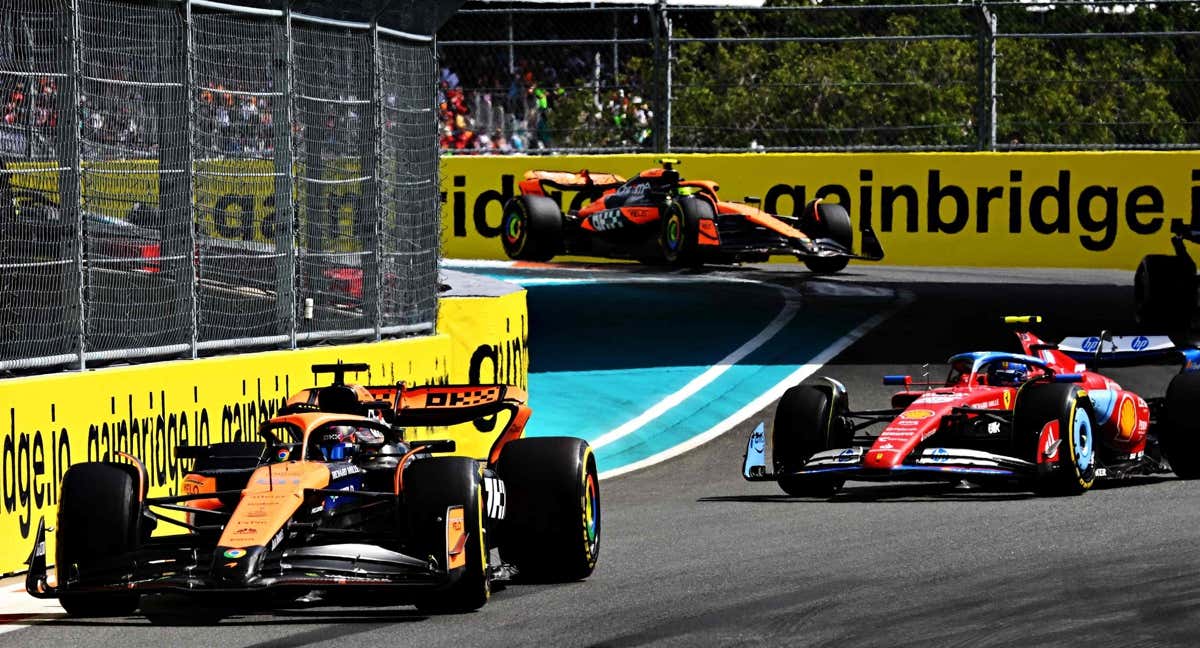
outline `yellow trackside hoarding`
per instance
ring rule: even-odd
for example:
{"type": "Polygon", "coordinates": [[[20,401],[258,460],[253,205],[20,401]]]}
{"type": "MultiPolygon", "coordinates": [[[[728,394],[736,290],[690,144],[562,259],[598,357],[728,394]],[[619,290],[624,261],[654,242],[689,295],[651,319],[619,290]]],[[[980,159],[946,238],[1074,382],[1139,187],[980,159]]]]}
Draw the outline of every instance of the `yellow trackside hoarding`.
{"type": "MultiPolygon", "coordinates": [[[[110,458],[119,450],[141,458],[149,474],[151,495],[178,494],[187,464],[174,457],[175,446],[254,439],[258,424],[269,418],[291,393],[316,384],[310,368],[313,363],[368,362],[371,370],[352,379],[369,384],[391,384],[401,380],[410,385],[478,380],[526,385],[526,308],[523,290],[496,297],[443,298],[436,335],[374,343],[228,356],[3,380],[0,386],[0,510],[0,574],[23,570],[40,517],[54,527],[61,476],[72,463],[110,458]]],[[[485,456],[495,437],[495,423],[486,420],[456,427],[450,432],[461,454],[485,456]]],[[[447,431],[409,430],[410,437],[444,436],[447,431]]],[[[174,528],[162,523],[160,533],[174,528]]]]}
{"type": "MultiPolygon", "coordinates": [[[[1172,223],[1200,224],[1200,153],[1182,152],[960,153],[924,153],[671,155],[681,160],[680,171],[685,178],[716,180],[726,201],[760,196],[764,210],[789,216],[815,196],[845,204],[855,223],[873,226],[885,250],[887,264],[1014,267],[1134,268],[1143,254],[1168,251],[1172,223]]],[[[499,237],[503,203],[515,193],[526,169],[608,171],[628,177],[655,165],[655,155],[496,157],[446,157],[442,160],[444,252],[450,258],[505,259],[499,237]]],[[[554,195],[567,208],[581,206],[577,194],[554,195]]]]}

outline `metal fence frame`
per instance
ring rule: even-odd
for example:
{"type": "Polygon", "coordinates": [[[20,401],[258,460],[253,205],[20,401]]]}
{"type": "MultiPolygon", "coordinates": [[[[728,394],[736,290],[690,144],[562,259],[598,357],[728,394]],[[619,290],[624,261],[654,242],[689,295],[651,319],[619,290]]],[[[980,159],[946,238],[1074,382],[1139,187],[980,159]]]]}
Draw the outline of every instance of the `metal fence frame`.
{"type": "MultiPolygon", "coordinates": [[[[71,112],[62,116],[54,144],[60,164],[35,170],[39,173],[58,173],[58,208],[64,218],[75,218],[75,259],[60,259],[78,269],[76,300],[78,311],[73,352],[0,359],[0,372],[72,367],[82,370],[98,363],[144,358],[195,357],[209,352],[260,347],[290,348],[335,340],[371,340],[428,333],[435,328],[437,308],[437,263],[440,253],[440,211],[436,149],[434,25],[427,34],[412,33],[404,23],[380,24],[389,4],[396,11],[445,11],[446,0],[433,10],[405,0],[375,3],[371,15],[358,19],[324,17],[293,10],[293,5],[312,7],[314,3],[289,0],[268,3],[267,7],[206,0],[113,1],[114,5],[174,7],[182,14],[183,32],[168,37],[182,39],[177,45],[186,53],[182,78],[154,85],[169,86],[186,99],[186,158],[171,160],[181,166],[183,201],[191,216],[187,247],[179,261],[190,278],[173,287],[190,307],[190,313],[171,313],[186,320],[186,338],[172,343],[125,348],[89,349],[88,230],[82,211],[80,181],[87,171],[82,150],[84,112],[79,91],[85,79],[81,58],[81,3],[92,0],[59,0],[70,16],[70,70],[29,73],[62,78],[71,112]],[[195,22],[196,10],[282,22],[285,44],[282,56],[287,82],[279,91],[286,120],[275,124],[274,134],[284,133],[288,146],[275,148],[275,207],[281,226],[273,256],[281,258],[273,296],[276,312],[286,324],[286,330],[274,334],[203,339],[201,332],[202,245],[196,232],[199,226],[195,188],[199,174],[195,123],[197,98],[195,22]],[[370,96],[354,100],[366,106],[369,142],[362,138],[360,182],[363,199],[357,205],[372,220],[375,233],[369,248],[360,252],[361,312],[354,318],[363,325],[345,328],[319,326],[305,331],[297,315],[307,310],[297,297],[298,238],[297,226],[302,210],[296,185],[305,182],[322,185],[340,181],[304,176],[304,169],[297,161],[297,114],[293,92],[297,63],[294,52],[293,26],[299,24],[363,34],[369,44],[370,96]],[[413,49],[419,64],[428,58],[427,80],[410,85],[420,96],[407,98],[407,111],[416,115],[397,138],[429,142],[423,152],[434,159],[433,169],[409,170],[405,159],[384,159],[383,85],[379,64],[382,45],[413,49]],[[385,215],[412,215],[386,207],[379,172],[386,166],[420,187],[416,222],[400,224],[423,233],[433,241],[400,241],[404,249],[390,253],[394,276],[382,277],[384,252],[380,235],[385,215]],[[400,311],[386,312],[379,294],[387,283],[400,283],[400,311]]],[[[160,150],[158,176],[170,172],[165,153],[160,150]]],[[[28,173],[28,169],[7,169],[0,165],[0,174],[28,173]]],[[[0,73],[19,75],[23,72],[0,69],[0,73]]],[[[312,254],[335,256],[318,248],[312,254]]],[[[324,70],[308,70],[309,75],[328,73],[324,70]]]]}
{"type": "MultiPolygon", "coordinates": [[[[494,39],[460,38],[444,31],[438,42],[439,49],[460,48],[475,50],[484,48],[507,49],[510,69],[516,47],[530,46],[612,45],[615,71],[618,47],[634,44],[648,46],[653,50],[654,79],[647,93],[654,97],[654,152],[737,152],[747,148],[708,146],[676,146],[672,141],[673,72],[676,47],[690,43],[771,43],[794,42],[830,43],[951,40],[972,41],[977,44],[977,119],[974,145],[926,145],[770,146],[757,151],[800,152],[842,150],[865,151],[917,151],[940,150],[989,151],[1100,149],[1191,149],[1200,147],[1200,142],[1126,145],[1007,143],[997,142],[998,100],[997,44],[1004,41],[1199,37],[1200,31],[1175,31],[1110,33],[1089,31],[1041,33],[1004,32],[995,10],[1018,7],[1028,10],[1073,5],[1049,0],[973,0],[969,2],[937,2],[849,4],[813,4],[798,6],[735,7],[727,10],[751,14],[798,12],[826,13],[899,10],[947,10],[974,11],[978,16],[974,33],[897,36],[784,36],[700,37],[675,35],[672,22],[687,14],[711,14],[725,9],[700,6],[672,5],[666,0],[597,5],[586,7],[558,7],[544,4],[522,5],[519,1],[504,9],[474,5],[462,9],[458,15],[507,17],[508,36],[494,39]],[[599,36],[590,39],[514,38],[512,24],[525,15],[559,13],[567,20],[574,14],[598,15],[645,11],[653,18],[652,35],[649,39],[599,36]]],[[[648,151],[646,147],[554,147],[521,151],[528,154],[617,153],[648,151]]],[[[1096,11],[1117,11],[1136,4],[1114,0],[1086,0],[1096,11]]],[[[1200,12],[1200,0],[1166,0],[1156,4],[1194,7],[1200,12]]]]}

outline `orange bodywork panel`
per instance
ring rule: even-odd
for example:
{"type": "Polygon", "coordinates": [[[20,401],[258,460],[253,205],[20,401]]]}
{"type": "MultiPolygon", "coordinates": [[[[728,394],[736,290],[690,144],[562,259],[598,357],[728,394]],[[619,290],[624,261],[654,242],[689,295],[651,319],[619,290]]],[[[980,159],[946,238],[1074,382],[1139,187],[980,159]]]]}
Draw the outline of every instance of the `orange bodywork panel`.
{"type": "Polygon", "coordinates": [[[446,563],[448,569],[457,569],[465,566],[467,561],[466,546],[468,534],[465,524],[465,514],[463,506],[452,506],[447,509],[446,522],[446,544],[447,550],[446,563]]]}
{"type": "Polygon", "coordinates": [[[519,184],[521,193],[531,195],[544,195],[544,185],[562,189],[576,189],[592,187],[614,187],[625,183],[626,179],[620,175],[608,173],[591,173],[585,169],[577,173],[560,171],[532,170],[526,172],[523,179],[519,184]]]}
{"type": "Polygon", "coordinates": [[[494,465],[498,463],[502,449],[509,442],[523,437],[525,427],[532,414],[532,409],[522,403],[517,409],[506,427],[493,444],[488,458],[489,464],[494,465]]]}
{"type": "Polygon", "coordinates": [[[621,209],[622,214],[631,222],[639,225],[653,222],[659,218],[659,209],[655,207],[626,207],[621,209]]]}
{"type": "Polygon", "coordinates": [[[807,241],[808,237],[802,232],[781,221],[770,214],[758,208],[741,203],[720,201],[717,205],[719,214],[737,214],[741,215],[751,222],[764,227],[786,237],[799,239],[807,241]]]}
{"type": "Polygon", "coordinates": [[[705,219],[699,222],[699,227],[697,240],[700,245],[714,246],[718,246],[720,242],[715,222],[713,220],[705,219]]]}
{"type": "Polygon", "coordinates": [[[276,534],[293,516],[303,502],[305,490],[325,488],[330,483],[330,474],[327,466],[321,463],[304,461],[296,461],[260,467],[255,471],[243,493],[242,499],[234,511],[221,536],[218,546],[233,548],[243,548],[267,545],[276,534]]]}
{"type": "MultiPolygon", "coordinates": [[[[183,494],[192,495],[217,492],[217,479],[213,477],[196,474],[188,474],[183,481],[183,494]]],[[[222,508],[222,501],[217,498],[192,500],[186,504],[191,507],[208,510],[216,510],[222,508]]]]}

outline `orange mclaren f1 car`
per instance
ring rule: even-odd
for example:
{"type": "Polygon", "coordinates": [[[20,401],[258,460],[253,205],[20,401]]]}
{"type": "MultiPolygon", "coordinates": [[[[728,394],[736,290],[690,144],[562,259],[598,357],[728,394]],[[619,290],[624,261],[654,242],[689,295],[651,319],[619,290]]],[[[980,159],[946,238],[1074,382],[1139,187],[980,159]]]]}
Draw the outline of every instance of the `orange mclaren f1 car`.
{"type": "Polygon", "coordinates": [[[648,169],[629,180],[611,173],[528,171],[520,185],[520,194],[505,204],[501,235],[504,251],[512,259],[544,262],[560,254],[636,259],[649,263],[695,266],[707,263],[761,262],[773,255],[795,255],[813,272],[832,273],[843,270],[851,259],[882,260],[883,250],[872,229],[862,228],[861,254],[853,252],[853,227],[847,211],[840,204],[811,200],[797,217],[771,214],[751,204],[719,200],[717,183],[707,180],[684,180],[677,171],[678,159],[661,159],[661,168],[648,169]],[[591,203],[564,213],[557,202],[547,194],[553,191],[576,191],[591,203]]]}
{"type": "Polygon", "coordinates": [[[145,467],[136,458],[121,453],[121,460],[72,465],[63,478],[57,529],[56,584],[49,584],[43,519],[29,563],[26,588],[35,598],[57,598],[68,613],[77,616],[127,615],[138,609],[142,594],[165,591],[203,593],[269,592],[271,600],[291,601],[316,588],[335,599],[337,592],[371,593],[366,599],[379,604],[411,603],[428,612],[456,612],[481,608],[497,580],[569,581],[588,577],[597,563],[600,532],[600,503],[595,459],[587,442],[572,437],[521,438],[531,411],[521,390],[509,385],[394,386],[368,387],[344,383],[345,371],[367,371],[367,364],[314,365],[314,373],[335,372],[334,384],[301,391],[259,428],[260,441],[178,447],[178,456],[195,459],[180,496],[148,497],[145,467]],[[459,424],[491,416],[504,423],[486,458],[454,456],[454,440],[409,440],[405,432],[459,424]],[[182,527],[184,534],[151,535],[160,523],[182,527]]]}

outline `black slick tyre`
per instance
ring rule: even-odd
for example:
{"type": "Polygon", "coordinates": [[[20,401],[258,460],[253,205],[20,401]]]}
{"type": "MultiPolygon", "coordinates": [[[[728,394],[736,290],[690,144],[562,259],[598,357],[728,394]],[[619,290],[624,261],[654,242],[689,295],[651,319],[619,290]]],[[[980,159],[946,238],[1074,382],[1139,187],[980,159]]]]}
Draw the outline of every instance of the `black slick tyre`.
{"type": "MultiPolygon", "coordinates": [[[[841,205],[818,200],[813,200],[805,205],[804,214],[801,220],[803,232],[811,238],[817,239],[822,238],[829,239],[845,247],[847,251],[852,250],[853,238],[853,228],[848,212],[841,205]]],[[[831,274],[839,272],[848,266],[849,259],[845,257],[814,257],[804,259],[805,266],[811,271],[818,274],[831,274]]]]}
{"type": "Polygon", "coordinates": [[[1157,424],[1158,436],[1163,452],[1173,471],[1182,479],[1193,479],[1200,478],[1200,374],[1187,373],[1176,375],[1171,381],[1166,392],[1165,403],[1165,421],[1157,424]]]}
{"type": "Polygon", "coordinates": [[[550,260],[563,249],[563,216],[557,204],[550,198],[544,196],[523,194],[515,197],[505,204],[500,236],[506,254],[510,259],[542,262],[550,260]]]}
{"type": "Polygon", "coordinates": [[[595,458],[586,440],[570,437],[541,437],[514,440],[504,446],[496,468],[506,490],[506,508],[499,545],[502,558],[516,567],[521,580],[536,582],[563,582],[579,580],[590,576],[597,563],[601,534],[601,514],[599,484],[595,458]]]}
{"type": "Polygon", "coordinates": [[[1140,327],[1151,332],[1176,333],[1184,332],[1189,328],[1196,304],[1197,269],[1193,261],[1186,257],[1170,255],[1146,255],[1141,261],[1135,273],[1134,291],[1135,303],[1135,318],[1140,327]]]}
{"type": "Polygon", "coordinates": [[[416,460],[403,471],[403,496],[414,547],[411,555],[420,557],[431,556],[445,566],[448,556],[446,524],[448,510],[452,507],[462,507],[467,539],[465,547],[465,565],[451,569],[449,584],[442,589],[422,595],[415,602],[417,609],[425,613],[444,614],[463,613],[477,610],[485,604],[490,596],[487,557],[488,550],[483,521],[483,490],[479,464],[472,459],[464,457],[436,457],[416,460]]]}
{"type": "MultiPolygon", "coordinates": [[[[776,474],[784,474],[796,471],[815,453],[838,447],[849,442],[832,403],[832,390],[811,385],[797,385],[788,389],[780,399],[775,415],[771,441],[773,469],[776,474]]],[[[783,476],[778,481],[780,488],[789,495],[800,497],[827,497],[833,495],[845,483],[843,478],[820,476],[783,476]]]]}
{"type": "MultiPolygon", "coordinates": [[[[108,581],[109,569],[120,557],[136,550],[142,538],[140,481],[136,469],[125,464],[91,462],[73,465],[64,475],[58,513],[56,563],[60,574],[67,575],[79,585],[84,586],[108,581]]],[[[133,613],[139,606],[140,595],[128,592],[72,593],[68,591],[60,596],[59,602],[68,614],[75,617],[99,617],[126,616],[133,613]]]]}
{"type": "Polygon", "coordinates": [[[1014,438],[1031,451],[1030,460],[1038,463],[1039,467],[1035,491],[1047,495],[1079,495],[1090,489],[1095,482],[1098,440],[1090,401],[1077,384],[1035,384],[1023,388],[1018,394],[1014,410],[1014,438]],[[1057,461],[1044,456],[1046,448],[1041,436],[1044,427],[1056,421],[1057,461]]]}
{"type": "Polygon", "coordinates": [[[716,213],[711,203],[704,199],[692,197],[683,197],[669,204],[662,217],[659,244],[663,259],[666,263],[676,266],[696,266],[702,263],[699,241],[699,233],[702,220],[712,220],[716,213]]]}

